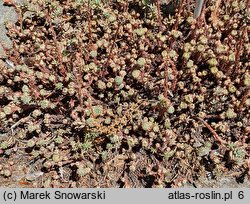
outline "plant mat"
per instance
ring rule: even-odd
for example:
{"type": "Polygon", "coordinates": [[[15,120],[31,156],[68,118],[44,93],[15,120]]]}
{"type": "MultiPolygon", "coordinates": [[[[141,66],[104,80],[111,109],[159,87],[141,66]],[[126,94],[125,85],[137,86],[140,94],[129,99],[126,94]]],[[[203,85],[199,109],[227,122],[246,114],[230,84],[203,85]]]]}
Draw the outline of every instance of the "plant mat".
{"type": "Polygon", "coordinates": [[[244,185],[250,176],[249,143],[249,107],[250,103],[249,92],[250,81],[249,62],[249,1],[237,0],[219,4],[214,0],[207,2],[200,18],[195,20],[192,16],[193,1],[135,1],[35,0],[19,6],[8,2],[8,5],[14,6],[19,15],[18,23],[6,23],[8,34],[13,43],[13,50],[6,49],[8,58],[0,60],[0,134],[0,185],[15,187],[180,187],[188,184],[194,186],[227,177],[233,178],[244,185]],[[216,13],[213,9],[216,4],[216,13]]]}

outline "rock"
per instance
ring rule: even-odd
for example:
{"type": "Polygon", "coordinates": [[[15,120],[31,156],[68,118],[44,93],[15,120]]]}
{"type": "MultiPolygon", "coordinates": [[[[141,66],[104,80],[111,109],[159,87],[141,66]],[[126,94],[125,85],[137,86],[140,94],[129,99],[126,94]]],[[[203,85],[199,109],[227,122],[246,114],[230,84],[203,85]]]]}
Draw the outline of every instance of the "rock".
{"type": "MultiPolygon", "coordinates": [[[[1,0],[0,1],[0,58],[6,58],[6,54],[4,50],[4,48],[7,49],[12,49],[13,46],[11,41],[8,37],[7,35],[7,31],[5,27],[5,23],[9,21],[15,23],[18,19],[18,15],[13,7],[3,5],[3,1],[1,0]]],[[[25,3],[24,2],[24,0],[15,0],[14,2],[17,4],[25,3]]]]}

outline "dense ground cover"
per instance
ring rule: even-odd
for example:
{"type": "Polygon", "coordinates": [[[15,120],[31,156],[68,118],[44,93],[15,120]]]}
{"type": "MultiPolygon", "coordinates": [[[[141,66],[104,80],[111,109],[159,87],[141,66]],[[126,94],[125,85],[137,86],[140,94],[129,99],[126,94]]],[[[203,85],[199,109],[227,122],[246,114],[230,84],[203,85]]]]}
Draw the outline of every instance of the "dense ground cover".
{"type": "Polygon", "coordinates": [[[194,1],[138,1],[104,1],[36,0],[22,6],[15,6],[20,16],[17,23],[7,23],[8,34],[13,42],[13,49],[7,50],[9,58],[0,64],[0,121],[0,175],[3,183],[16,181],[16,185],[39,187],[174,187],[181,186],[188,182],[194,185],[207,179],[213,180],[232,175],[239,183],[248,178],[250,165],[249,156],[249,107],[250,103],[249,94],[250,79],[249,64],[249,1],[229,0],[218,5],[215,1],[208,1],[200,19],[194,20],[192,15],[194,1]]]}

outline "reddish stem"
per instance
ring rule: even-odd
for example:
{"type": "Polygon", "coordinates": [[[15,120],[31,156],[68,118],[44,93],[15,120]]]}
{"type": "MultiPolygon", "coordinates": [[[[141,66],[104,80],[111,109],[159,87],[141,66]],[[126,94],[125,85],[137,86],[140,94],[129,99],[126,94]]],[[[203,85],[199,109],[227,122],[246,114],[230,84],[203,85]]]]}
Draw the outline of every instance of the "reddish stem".
{"type": "Polygon", "coordinates": [[[223,145],[226,144],[226,140],[225,142],[216,132],[208,123],[201,118],[199,117],[196,118],[199,119],[209,130],[212,134],[215,140],[219,142],[223,145]]]}

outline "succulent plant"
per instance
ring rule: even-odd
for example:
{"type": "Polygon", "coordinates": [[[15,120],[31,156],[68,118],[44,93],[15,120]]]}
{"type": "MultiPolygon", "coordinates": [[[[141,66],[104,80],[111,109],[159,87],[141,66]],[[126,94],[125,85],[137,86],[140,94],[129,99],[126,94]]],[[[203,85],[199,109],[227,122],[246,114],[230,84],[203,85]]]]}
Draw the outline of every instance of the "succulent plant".
{"type": "MultiPolygon", "coordinates": [[[[249,45],[247,21],[247,1],[234,1],[229,5],[220,5],[214,13],[215,1],[206,2],[206,20],[201,17],[195,20],[190,12],[186,10],[188,1],[184,1],[182,5],[175,2],[150,1],[88,1],[84,0],[70,1],[51,1],[29,0],[27,5],[15,7],[20,14],[19,22],[6,24],[10,38],[13,42],[13,49],[6,51],[9,61],[0,61],[0,122],[0,147],[1,165],[13,158],[17,150],[23,159],[28,158],[27,163],[41,162],[37,168],[44,168],[45,183],[38,187],[82,186],[111,187],[129,185],[139,187],[179,186],[188,181],[196,182],[197,178],[205,179],[207,168],[218,177],[236,172],[248,172],[249,151],[247,136],[249,132],[249,55],[249,45]],[[166,11],[171,7],[171,12],[166,11]]],[[[11,167],[6,169],[0,176],[11,177],[13,173],[11,167]]]]}

